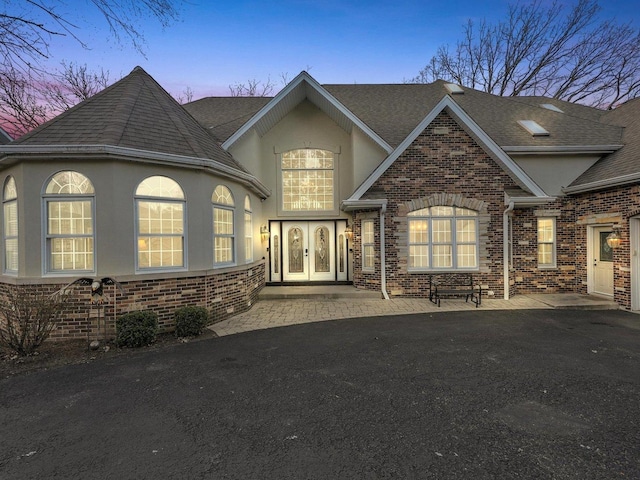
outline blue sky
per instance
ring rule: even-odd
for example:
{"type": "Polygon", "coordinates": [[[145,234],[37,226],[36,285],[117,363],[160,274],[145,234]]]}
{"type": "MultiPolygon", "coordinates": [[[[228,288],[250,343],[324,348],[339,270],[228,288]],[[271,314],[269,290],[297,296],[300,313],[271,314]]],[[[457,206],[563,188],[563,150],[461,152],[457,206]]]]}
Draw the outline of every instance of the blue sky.
{"type": "MultiPolygon", "coordinates": [[[[342,1],[336,0],[298,0],[270,1],[235,0],[225,1],[189,0],[181,5],[181,18],[163,30],[154,20],[140,26],[146,38],[145,57],[126,44],[120,45],[111,38],[106,23],[86,0],[67,0],[65,8],[78,15],[79,36],[92,47],[88,51],[68,39],[55,40],[51,49],[55,64],[62,60],[87,65],[91,69],[103,68],[111,72],[112,78],[126,75],[137,65],[141,66],[172,94],[179,95],[188,85],[194,92],[194,98],[211,95],[229,95],[229,85],[253,79],[264,81],[269,78],[280,89],[283,73],[289,80],[305,69],[321,83],[399,83],[416,75],[442,44],[454,45],[468,19],[493,21],[504,17],[510,1],[496,0],[426,1],[408,0],[385,1],[375,0],[342,1]]],[[[603,16],[640,26],[640,11],[636,0],[602,0],[603,16]]]]}

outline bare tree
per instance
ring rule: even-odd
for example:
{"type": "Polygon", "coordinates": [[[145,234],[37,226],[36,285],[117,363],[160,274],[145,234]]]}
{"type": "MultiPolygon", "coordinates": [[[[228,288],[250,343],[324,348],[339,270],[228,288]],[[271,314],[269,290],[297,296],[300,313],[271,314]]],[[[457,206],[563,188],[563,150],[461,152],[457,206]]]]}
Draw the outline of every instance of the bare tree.
{"type": "Polygon", "coordinates": [[[269,76],[265,82],[254,79],[250,79],[245,83],[237,83],[233,85],[229,85],[230,95],[233,97],[268,97],[273,91],[275,86],[269,76]]]}
{"type": "Polygon", "coordinates": [[[67,64],[64,60],[62,63],[62,71],[52,74],[50,78],[44,79],[38,83],[37,89],[40,93],[48,108],[51,114],[58,114],[87,99],[107,87],[110,83],[109,79],[110,73],[102,69],[96,72],[90,71],[86,65],[79,65],[72,62],[67,64]]]}
{"type": "Polygon", "coordinates": [[[506,19],[492,25],[483,20],[476,26],[471,20],[465,25],[463,39],[457,43],[455,50],[450,50],[448,46],[441,46],[425,67],[410,82],[425,83],[441,79],[502,96],[542,95],[603,108],[610,108],[640,94],[640,29],[633,28],[631,24],[619,24],[610,20],[599,21],[600,8],[596,0],[580,0],[567,10],[560,2],[555,1],[547,8],[541,0],[536,0],[530,3],[519,3],[509,7],[506,19]]]}
{"type": "Polygon", "coordinates": [[[62,61],[60,69],[47,74],[33,69],[26,73],[14,69],[6,71],[0,71],[0,127],[15,138],[27,132],[80,102],[85,100],[107,87],[110,83],[109,72],[102,69],[96,72],[89,70],[87,66],[62,61]]]}
{"type": "Polygon", "coordinates": [[[193,100],[194,94],[193,90],[188,86],[187,86],[180,95],[177,96],[176,99],[180,104],[183,104],[191,102],[193,100]]]}
{"type": "MultiPolygon", "coordinates": [[[[86,47],[80,36],[76,17],[72,14],[61,13],[66,4],[63,0],[33,0],[13,1],[1,0],[0,5],[0,65],[5,69],[12,68],[26,72],[39,66],[42,61],[49,58],[51,42],[56,37],[71,37],[86,47]]],[[[144,41],[143,36],[138,27],[149,15],[157,19],[164,27],[178,17],[178,11],[172,0],[90,0],[91,4],[101,13],[107,23],[114,38],[121,42],[123,36],[130,41],[137,50],[141,52],[144,41]]]]}

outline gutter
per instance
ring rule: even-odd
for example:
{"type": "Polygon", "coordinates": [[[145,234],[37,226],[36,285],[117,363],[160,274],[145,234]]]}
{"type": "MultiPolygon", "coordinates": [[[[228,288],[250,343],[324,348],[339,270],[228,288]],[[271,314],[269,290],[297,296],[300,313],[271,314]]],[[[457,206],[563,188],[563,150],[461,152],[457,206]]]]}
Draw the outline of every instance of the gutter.
{"type": "Polygon", "coordinates": [[[503,213],[503,266],[504,300],[510,300],[509,292],[510,288],[509,283],[509,215],[513,210],[515,205],[513,200],[510,200],[507,207],[503,213]]]}
{"type": "Polygon", "coordinates": [[[612,153],[623,147],[623,145],[613,144],[608,145],[595,145],[585,146],[581,145],[559,146],[501,146],[502,150],[508,153],[529,154],[539,154],[544,153],[552,155],[555,154],[599,154],[599,155],[612,153]]]}
{"type": "Polygon", "coordinates": [[[250,187],[262,198],[267,199],[272,192],[253,175],[209,158],[192,157],[109,145],[61,145],[57,146],[25,145],[1,145],[0,150],[0,164],[10,164],[17,161],[64,156],[68,159],[77,158],[87,159],[87,157],[108,156],[117,160],[130,161],[137,161],[141,163],[159,163],[163,165],[167,165],[208,170],[216,174],[224,176],[250,187]]]}
{"type": "Polygon", "coordinates": [[[640,181],[640,173],[634,173],[613,178],[586,183],[581,185],[565,187],[561,189],[564,193],[569,194],[582,193],[594,190],[609,188],[619,186],[640,181]]]}

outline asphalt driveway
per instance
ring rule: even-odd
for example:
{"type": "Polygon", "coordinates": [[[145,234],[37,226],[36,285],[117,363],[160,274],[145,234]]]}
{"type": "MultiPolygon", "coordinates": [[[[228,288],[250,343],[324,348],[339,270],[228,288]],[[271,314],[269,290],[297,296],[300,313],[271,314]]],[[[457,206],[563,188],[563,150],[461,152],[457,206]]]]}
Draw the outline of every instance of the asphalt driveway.
{"type": "Polygon", "coordinates": [[[364,479],[390,478],[477,479],[640,479],[640,316],[618,311],[522,311],[454,312],[332,321],[243,333],[91,364],[71,366],[0,380],[0,479],[364,479]]]}

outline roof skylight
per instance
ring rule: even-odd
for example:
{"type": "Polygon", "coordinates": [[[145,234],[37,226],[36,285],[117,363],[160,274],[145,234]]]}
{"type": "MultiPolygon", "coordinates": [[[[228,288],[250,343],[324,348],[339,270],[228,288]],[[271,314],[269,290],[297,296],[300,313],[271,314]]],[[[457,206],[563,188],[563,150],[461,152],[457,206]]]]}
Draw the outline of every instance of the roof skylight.
{"type": "Polygon", "coordinates": [[[518,123],[528,132],[533,136],[549,136],[549,132],[536,122],[532,120],[518,120],[518,123]]]}
{"type": "Polygon", "coordinates": [[[554,112],[564,113],[564,111],[552,104],[548,103],[544,103],[540,105],[540,106],[549,110],[556,111],[554,112]]]}
{"type": "Polygon", "coordinates": [[[446,83],[445,86],[449,93],[454,94],[464,94],[464,91],[461,86],[458,85],[453,83],[446,83]]]}

